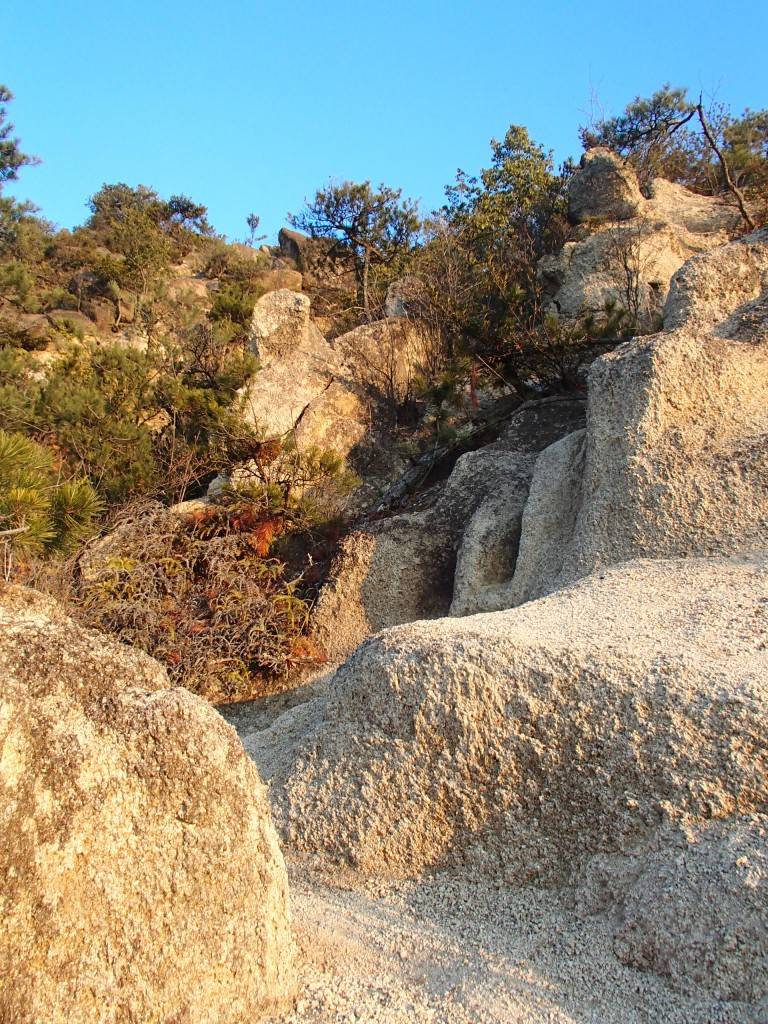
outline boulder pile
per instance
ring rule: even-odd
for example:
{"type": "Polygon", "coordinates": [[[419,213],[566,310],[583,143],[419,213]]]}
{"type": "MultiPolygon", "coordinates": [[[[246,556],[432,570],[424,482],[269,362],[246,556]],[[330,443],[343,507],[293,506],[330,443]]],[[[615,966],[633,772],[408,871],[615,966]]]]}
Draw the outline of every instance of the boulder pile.
{"type": "Polygon", "coordinates": [[[577,235],[565,244],[560,252],[541,261],[538,272],[546,297],[545,311],[566,320],[574,320],[583,315],[604,316],[606,302],[618,303],[644,331],[658,329],[672,277],[689,258],[726,244],[742,224],[738,210],[721,198],[696,195],[682,186],[658,178],[652,183],[648,199],[641,194],[634,170],[608,149],[596,148],[586,152],[568,188],[568,215],[577,235]]]}

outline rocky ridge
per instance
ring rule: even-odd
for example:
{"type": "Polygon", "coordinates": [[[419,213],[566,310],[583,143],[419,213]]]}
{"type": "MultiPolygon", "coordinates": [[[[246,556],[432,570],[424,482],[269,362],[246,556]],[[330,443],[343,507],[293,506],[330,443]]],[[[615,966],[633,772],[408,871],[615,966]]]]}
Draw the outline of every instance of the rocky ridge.
{"type": "Polygon", "coordinates": [[[597,147],[584,154],[580,167],[570,183],[568,213],[580,236],[568,241],[557,255],[545,258],[538,267],[539,278],[548,297],[545,311],[569,321],[586,314],[605,316],[605,302],[616,302],[634,317],[643,331],[658,329],[672,277],[689,258],[726,244],[742,225],[738,210],[720,198],[696,195],[682,186],[658,178],[653,182],[648,199],[641,194],[634,171],[612,152],[597,147]]]}
{"type": "MultiPolygon", "coordinates": [[[[494,885],[554,889],[585,925],[607,928],[614,956],[627,968],[654,973],[695,1001],[687,1020],[766,1020],[768,948],[768,749],[765,742],[768,615],[765,444],[768,235],[762,231],[695,256],[674,274],[664,309],[664,331],[625,344],[592,365],[584,423],[575,407],[557,430],[544,404],[542,444],[525,449],[515,419],[502,443],[462,459],[431,507],[374,524],[349,538],[317,613],[330,639],[335,622],[339,658],[374,631],[339,669],[266,728],[242,729],[243,741],[267,778],[283,841],[323,872],[350,867],[365,878],[404,878],[485,876],[494,885]]],[[[497,1019],[532,1020],[522,1008],[497,1019]]],[[[616,1020],[632,1019],[630,1007],[614,1008],[616,1020]]],[[[442,1008],[446,1020],[463,1020],[460,1010],[442,1008]]],[[[691,202],[689,224],[702,228],[691,202]]]]}
{"type": "MultiPolygon", "coordinates": [[[[263,775],[296,878],[301,992],[281,1020],[488,1021],[713,1021],[744,1024],[768,1020],[768,748],[766,744],[768,572],[765,503],[765,359],[768,238],[765,231],[697,256],[675,274],[664,309],[664,332],[634,340],[593,365],[587,402],[549,402],[519,409],[496,444],[463,457],[429,507],[373,524],[349,538],[315,617],[335,660],[350,660],[254,726],[241,717],[241,736],[263,775]]],[[[168,685],[159,665],[75,627],[54,604],[7,586],[0,593],[5,712],[0,727],[6,891],[0,921],[1,1016],[22,1021],[233,1021],[279,1011],[295,990],[286,876],[259,777],[229,729],[201,701],[168,685]]],[[[250,334],[262,366],[251,391],[254,420],[276,434],[292,431],[300,443],[336,443],[350,459],[362,442],[370,393],[407,387],[425,340],[400,316],[328,341],[312,320],[308,298],[287,287],[258,302],[250,334]]],[[[571,214],[586,227],[632,225],[648,204],[684,206],[676,230],[724,242],[731,213],[682,196],[662,182],[646,201],[618,165],[593,153],[571,197],[571,214]],[[612,178],[602,211],[589,208],[600,176],[612,178]]],[[[313,255],[287,233],[281,241],[297,264],[313,255]]],[[[406,288],[389,309],[408,315],[406,288]]]]}

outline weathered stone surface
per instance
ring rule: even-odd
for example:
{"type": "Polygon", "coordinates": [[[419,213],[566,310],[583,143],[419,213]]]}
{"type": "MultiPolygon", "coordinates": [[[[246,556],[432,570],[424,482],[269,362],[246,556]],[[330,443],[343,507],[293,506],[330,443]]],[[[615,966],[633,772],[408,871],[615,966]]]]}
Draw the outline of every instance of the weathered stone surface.
{"type": "Polygon", "coordinates": [[[93,335],[95,331],[95,325],[93,321],[83,313],[68,309],[53,309],[48,312],[47,317],[59,330],[75,332],[79,332],[84,337],[88,335],[93,335]]]}
{"type": "Polygon", "coordinates": [[[386,627],[412,621],[507,607],[504,585],[514,570],[522,514],[537,453],[556,439],[583,424],[584,403],[580,400],[545,400],[522,405],[495,443],[462,456],[433,506],[423,511],[403,514],[375,522],[356,534],[342,547],[313,616],[318,638],[332,662],[347,656],[366,636],[386,627]]]}
{"type": "Polygon", "coordinates": [[[362,390],[335,380],[311,403],[297,424],[295,430],[295,440],[301,446],[314,446],[331,449],[343,458],[347,457],[365,436],[370,417],[366,400],[362,390]]]}
{"type": "Polygon", "coordinates": [[[343,261],[329,259],[329,253],[334,247],[335,243],[333,239],[313,238],[302,233],[282,227],[278,235],[279,253],[284,259],[292,262],[301,273],[306,284],[311,287],[317,286],[334,290],[355,290],[355,276],[343,261]]]}
{"type": "Polygon", "coordinates": [[[286,290],[278,290],[264,295],[255,305],[249,342],[262,367],[249,383],[245,393],[247,417],[258,425],[265,435],[280,435],[292,430],[312,402],[329,388],[339,370],[339,359],[310,319],[310,300],[308,296],[286,290]]]}
{"type": "Polygon", "coordinates": [[[125,324],[131,324],[135,321],[137,302],[136,297],[130,292],[121,289],[117,299],[117,309],[119,322],[125,324]]]}
{"type": "Polygon", "coordinates": [[[331,345],[343,363],[346,371],[353,380],[374,389],[386,399],[396,402],[401,401],[408,395],[416,376],[426,380],[440,362],[442,349],[439,339],[423,322],[412,321],[401,317],[392,317],[361,326],[336,338],[331,345]]]}
{"type": "Polygon", "coordinates": [[[659,179],[652,184],[648,200],[641,195],[634,171],[608,150],[596,149],[589,151],[569,184],[569,213],[574,223],[583,223],[588,236],[567,243],[557,255],[544,257],[537,270],[548,299],[546,310],[568,320],[584,314],[603,315],[606,302],[616,302],[634,317],[643,332],[657,329],[673,274],[691,257],[725,244],[740,225],[739,211],[719,197],[698,196],[681,186],[659,179]]]}
{"type": "Polygon", "coordinates": [[[278,242],[280,253],[286,258],[294,261],[300,271],[309,271],[312,266],[317,248],[314,240],[300,232],[282,227],[278,234],[278,242]]]}
{"type": "Polygon", "coordinates": [[[306,295],[286,289],[281,289],[265,294],[255,305],[250,327],[249,342],[263,369],[276,361],[285,359],[297,351],[308,350],[319,342],[310,319],[310,299],[306,295]]]}
{"type": "Polygon", "coordinates": [[[270,819],[265,791],[233,732],[207,704],[182,689],[168,689],[164,671],[151,658],[74,625],[52,601],[16,587],[0,588],[0,876],[0,1019],[25,1024],[92,1024],[240,1022],[253,1019],[286,999],[292,991],[292,951],[285,870],[270,819]]]}
{"type": "Polygon", "coordinates": [[[579,169],[568,185],[568,217],[573,224],[580,224],[587,220],[603,220],[618,221],[631,219],[636,216],[643,200],[634,171],[625,165],[624,161],[610,150],[603,148],[593,148],[582,156],[579,169]]]}
{"type": "MultiPolygon", "coordinates": [[[[581,430],[572,433],[548,447],[530,467],[526,487],[514,509],[514,547],[507,548],[507,559],[497,561],[486,570],[486,579],[496,585],[479,589],[471,554],[467,565],[462,565],[462,579],[467,581],[455,600],[453,614],[469,614],[479,611],[494,611],[520,604],[530,590],[528,575],[533,571],[539,576],[556,577],[560,570],[564,552],[558,541],[573,530],[581,496],[585,432],[581,430]],[[529,558],[519,562],[521,536],[525,533],[527,549],[541,552],[541,560],[533,567],[529,558]],[[511,571],[504,575],[505,569],[511,565],[511,571]]],[[[473,530],[465,537],[469,554],[477,551],[477,561],[484,561],[488,556],[482,545],[483,537],[475,539],[473,530]]],[[[479,523],[483,534],[490,533],[491,524],[479,523]]]]}
{"type": "Polygon", "coordinates": [[[178,276],[167,283],[167,294],[169,299],[176,301],[186,296],[192,297],[196,302],[209,303],[212,297],[211,292],[216,289],[216,280],[193,275],[178,276]]]}
{"type": "Polygon", "coordinates": [[[768,231],[762,231],[690,260],[674,278],[665,314],[666,331],[622,346],[594,363],[590,371],[587,428],[582,457],[583,483],[578,487],[579,466],[563,460],[562,471],[572,477],[570,484],[547,464],[556,456],[548,452],[534,475],[512,590],[515,602],[533,599],[605,566],[640,556],[700,555],[748,550],[768,545],[768,464],[765,457],[768,416],[768,231]],[[576,504],[561,515],[552,511],[567,501],[576,504]]]}
{"type": "Polygon", "coordinates": [[[243,259],[257,263],[269,264],[263,258],[264,255],[270,255],[269,248],[263,245],[257,248],[247,244],[238,242],[229,243],[231,250],[243,259]],[[262,250],[266,249],[266,253],[262,250]]]}
{"type": "MultiPolygon", "coordinates": [[[[768,740],[764,726],[768,703],[768,649],[764,643],[768,610],[768,567],[765,555],[751,559],[701,559],[635,562],[616,567],[540,601],[500,613],[403,625],[368,639],[337,672],[325,698],[318,698],[323,720],[297,749],[286,751],[271,780],[285,837],[296,848],[346,859],[364,871],[413,874],[430,867],[449,866],[488,873],[516,884],[578,882],[593,855],[641,855],[668,824],[686,827],[763,812],[768,802],[768,740]]],[[[755,969],[766,953],[763,946],[753,962],[755,969]]]]}
{"type": "Polygon", "coordinates": [[[584,240],[567,242],[557,255],[544,258],[538,266],[538,275],[548,296],[547,311],[567,320],[574,320],[582,315],[606,316],[606,303],[615,303],[637,319],[640,331],[657,329],[671,278],[694,250],[683,244],[676,230],[659,224],[634,220],[604,228],[584,240]]]}
{"type": "Polygon", "coordinates": [[[731,820],[662,828],[649,850],[627,856],[598,855],[589,863],[577,897],[583,913],[608,913],[616,922],[615,951],[624,964],[666,975],[674,986],[692,995],[706,989],[719,999],[755,1003],[768,997],[768,817],[764,814],[751,814],[731,820]]]}
{"type": "Polygon", "coordinates": [[[338,664],[360,645],[371,632],[371,624],[360,595],[369,573],[371,563],[376,551],[377,541],[373,534],[356,530],[342,540],[327,580],[322,589],[311,622],[312,636],[331,664],[338,664]]]}

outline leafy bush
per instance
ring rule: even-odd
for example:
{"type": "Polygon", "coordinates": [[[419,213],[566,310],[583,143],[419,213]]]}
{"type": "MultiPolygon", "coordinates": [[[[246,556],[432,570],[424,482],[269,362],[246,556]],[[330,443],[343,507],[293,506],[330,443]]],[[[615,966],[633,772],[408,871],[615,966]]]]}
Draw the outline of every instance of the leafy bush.
{"type": "Polygon", "coordinates": [[[142,649],[165,664],[172,680],[214,702],[241,700],[277,690],[282,679],[294,668],[320,660],[320,655],[305,636],[310,606],[301,593],[302,575],[291,576],[282,562],[269,556],[271,544],[284,527],[263,502],[237,500],[224,505],[201,506],[184,515],[152,502],[124,511],[115,521],[113,532],[92,555],[82,558],[74,596],[82,622],[142,649]]]}
{"type": "Polygon", "coordinates": [[[250,322],[257,297],[255,292],[248,292],[240,282],[234,282],[224,286],[215,293],[213,303],[209,315],[212,321],[227,320],[241,326],[247,326],[250,322]]]}
{"type": "Polygon", "coordinates": [[[0,266],[0,295],[8,299],[21,310],[28,313],[37,311],[40,307],[40,302],[36,290],[34,276],[26,264],[18,260],[14,260],[10,262],[0,266]]]}

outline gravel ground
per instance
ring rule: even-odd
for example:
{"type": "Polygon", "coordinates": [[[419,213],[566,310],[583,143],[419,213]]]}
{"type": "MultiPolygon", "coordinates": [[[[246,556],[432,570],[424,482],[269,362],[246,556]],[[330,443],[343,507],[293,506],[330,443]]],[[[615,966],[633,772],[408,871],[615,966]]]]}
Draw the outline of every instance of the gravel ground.
{"type": "Polygon", "coordinates": [[[612,951],[609,921],[597,916],[580,921],[561,892],[528,889],[506,890],[486,881],[473,882],[443,874],[409,881],[365,880],[343,868],[312,864],[289,855],[288,860],[298,955],[299,995],[292,1012],[270,1019],[270,1024],[328,1024],[340,1022],[359,1024],[545,1024],[763,1024],[768,1020],[768,1006],[762,1011],[734,1003],[715,1003],[702,994],[680,994],[660,977],[622,966],[612,951]]]}

